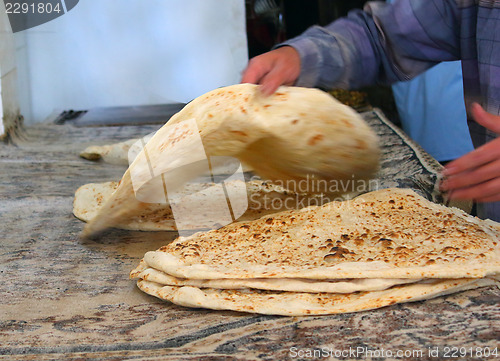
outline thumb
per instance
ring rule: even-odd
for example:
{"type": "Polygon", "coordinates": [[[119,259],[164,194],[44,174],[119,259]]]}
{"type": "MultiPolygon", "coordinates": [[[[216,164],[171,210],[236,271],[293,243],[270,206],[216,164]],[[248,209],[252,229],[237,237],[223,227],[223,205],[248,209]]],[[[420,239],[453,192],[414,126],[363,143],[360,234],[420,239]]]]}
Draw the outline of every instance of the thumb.
{"type": "Polygon", "coordinates": [[[481,125],[490,130],[500,135],[500,117],[489,113],[484,110],[481,105],[477,103],[473,103],[471,110],[474,120],[481,125]]]}

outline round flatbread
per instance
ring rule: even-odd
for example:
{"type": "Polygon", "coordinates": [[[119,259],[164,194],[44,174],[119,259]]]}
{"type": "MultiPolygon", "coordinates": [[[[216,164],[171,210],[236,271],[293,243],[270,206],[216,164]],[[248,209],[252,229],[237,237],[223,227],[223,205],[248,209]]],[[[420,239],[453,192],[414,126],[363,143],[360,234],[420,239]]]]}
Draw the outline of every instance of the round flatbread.
{"type": "Polygon", "coordinates": [[[488,279],[460,279],[428,280],[424,282],[396,286],[385,290],[350,293],[348,294],[328,293],[281,292],[244,289],[234,290],[201,288],[190,286],[166,286],[141,279],[136,283],[143,292],[181,306],[196,308],[206,308],[216,310],[229,310],[254,313],[289,316],[323,315],[364,311],[379,308],[397,303],[413,302],[423,300],[476,288],[494,285],[495,281],[488,279]]]}

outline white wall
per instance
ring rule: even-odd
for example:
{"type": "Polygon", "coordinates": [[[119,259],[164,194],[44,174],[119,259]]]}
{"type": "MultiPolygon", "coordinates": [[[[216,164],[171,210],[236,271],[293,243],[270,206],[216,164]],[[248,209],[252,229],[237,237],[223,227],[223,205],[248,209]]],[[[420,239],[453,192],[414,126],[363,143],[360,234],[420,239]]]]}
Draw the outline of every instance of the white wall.
{"type": "Polygon", "coordinates": [[[42,121],[53,112],[69,109],[86,109],[101,106],[157,104],[172,101],[186,102],[216,87],[238,83],[247,61],[247,50],[245,26],[244,0],[81,0],[76,7],[65,15],[41,26],[17,34],[18,53],[19,85],[21,92],[21,110],[28,122],[42,121]]]}
{"type": "MultiPolygon", "coordinates": [[[[5,133],[5,128],[3,122],[3,116],[0,116],[0,139],[5,133]]],[[[3,103],[0,96],[0,115],[3,115],[3,103]]],[[[0,82],[0,93],[1,95],[1,80],[0,82]]]]}
{"type": "Polygon", "coordinates": [[[0,138],[7,131],[15,126],[17,122],[19,113],[19,107],[17,91],[17,78],[15,42],[5,9],[3,0],[0,3],[0,138]]]}

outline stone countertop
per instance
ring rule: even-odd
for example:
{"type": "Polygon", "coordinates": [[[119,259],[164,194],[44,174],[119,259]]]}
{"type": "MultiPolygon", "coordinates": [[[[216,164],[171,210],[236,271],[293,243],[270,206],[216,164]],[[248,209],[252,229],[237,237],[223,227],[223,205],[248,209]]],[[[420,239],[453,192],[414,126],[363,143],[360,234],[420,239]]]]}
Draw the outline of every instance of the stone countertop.
{"type": "MultiPolygon", "coordinates": [[[[494,360],[500,357],[484,357],[485,347],[499,347],[500,327],[499,289],[494,286],[426,301],[398,305],[358,313],[313,317],[282,317],[184,308],[167,303],[139,291],[128,275],[146,251],[157,249],[175,238],[175,232],[148,232],[110,231],[97,241],[83,241],[78,238],[84,224],[71,214],[74,191],[82,184],[120,179],[125,167],[80,159],[77,154],[90,144],[107,144],[145,135],[159,128],[154,126],[76,128],[70,125],[39,124],[28,128],[15,145],[0,144],[0,334],[0,360],[76,360],[89,359],[112,360],[137,359],[160,360],[239,360],[320,359],[431,360],[444,359],[446,348],[465,347],[472,355],[445,359],[494,360]],[[405,357],[399,357],[398,351],[407,353],[405,357]]],[[[426,186],[432,188],[438,166],[429,159],[422,167],[415,166],[407,155],[415,151],[377,119],[377,113],[365,114],[379,134],[383,133],[384,158],[380,185],[411,184],[424,194],[426,186]]],[[[438,197],[429,190],[428,197],[438,197]]]]}

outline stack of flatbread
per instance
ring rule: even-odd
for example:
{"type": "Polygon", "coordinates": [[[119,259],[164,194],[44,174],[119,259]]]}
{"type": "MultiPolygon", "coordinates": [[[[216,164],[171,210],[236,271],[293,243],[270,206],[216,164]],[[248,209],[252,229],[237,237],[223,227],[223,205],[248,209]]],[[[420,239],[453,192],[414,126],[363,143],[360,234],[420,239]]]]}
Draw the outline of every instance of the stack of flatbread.
{"type": "MultiPolygon", "coordinates": [[[[91,219],[84,231],[85,236],[95,235],[106,228],[121,225],[142,215],[145,203],[162,203],[156,199],[162,199],[201,174],[200,170],[209,159],[211,168],[218,158],[231,157],[252,168],[261,178],[285,185],[288,190],[299,192],[298,185],[307,183],[306,193],[329,193],[330,199],[341,193],[328,186],[331,180],[346,183],[371,179],[378,170],[380,154],[377,137],[373,131],[354,110],[342,104],[326,93],[319,90],[294,87],[281,87],[272,96],[266,97],[261,95],[256,84],[239,84],[214,90],[193,100],[169,120],[142,148],[107,201],[102,204],[97,215],[91,219]]],[[[129,144],[123,144],[116,149],[132,148],[129,144]]]]}
{"type": "Polygon", "coordinates": [[[138,286],[142,291],[181,306],[282,315],[314,315],[361,311],[398,303],[422,300],[474,288],[493,285],[500,272],[500,224],[487,220],[480,220],[459,210],[432,203],[410,190],[400,189],[386,189],[365,194],[350,201],[337,202],[264,216],[254,221],[234,223],[219,229],[178,239],[156,251],[147,252],[137,268],[131,272],[131,278],[138,278],[138,286]]]}

